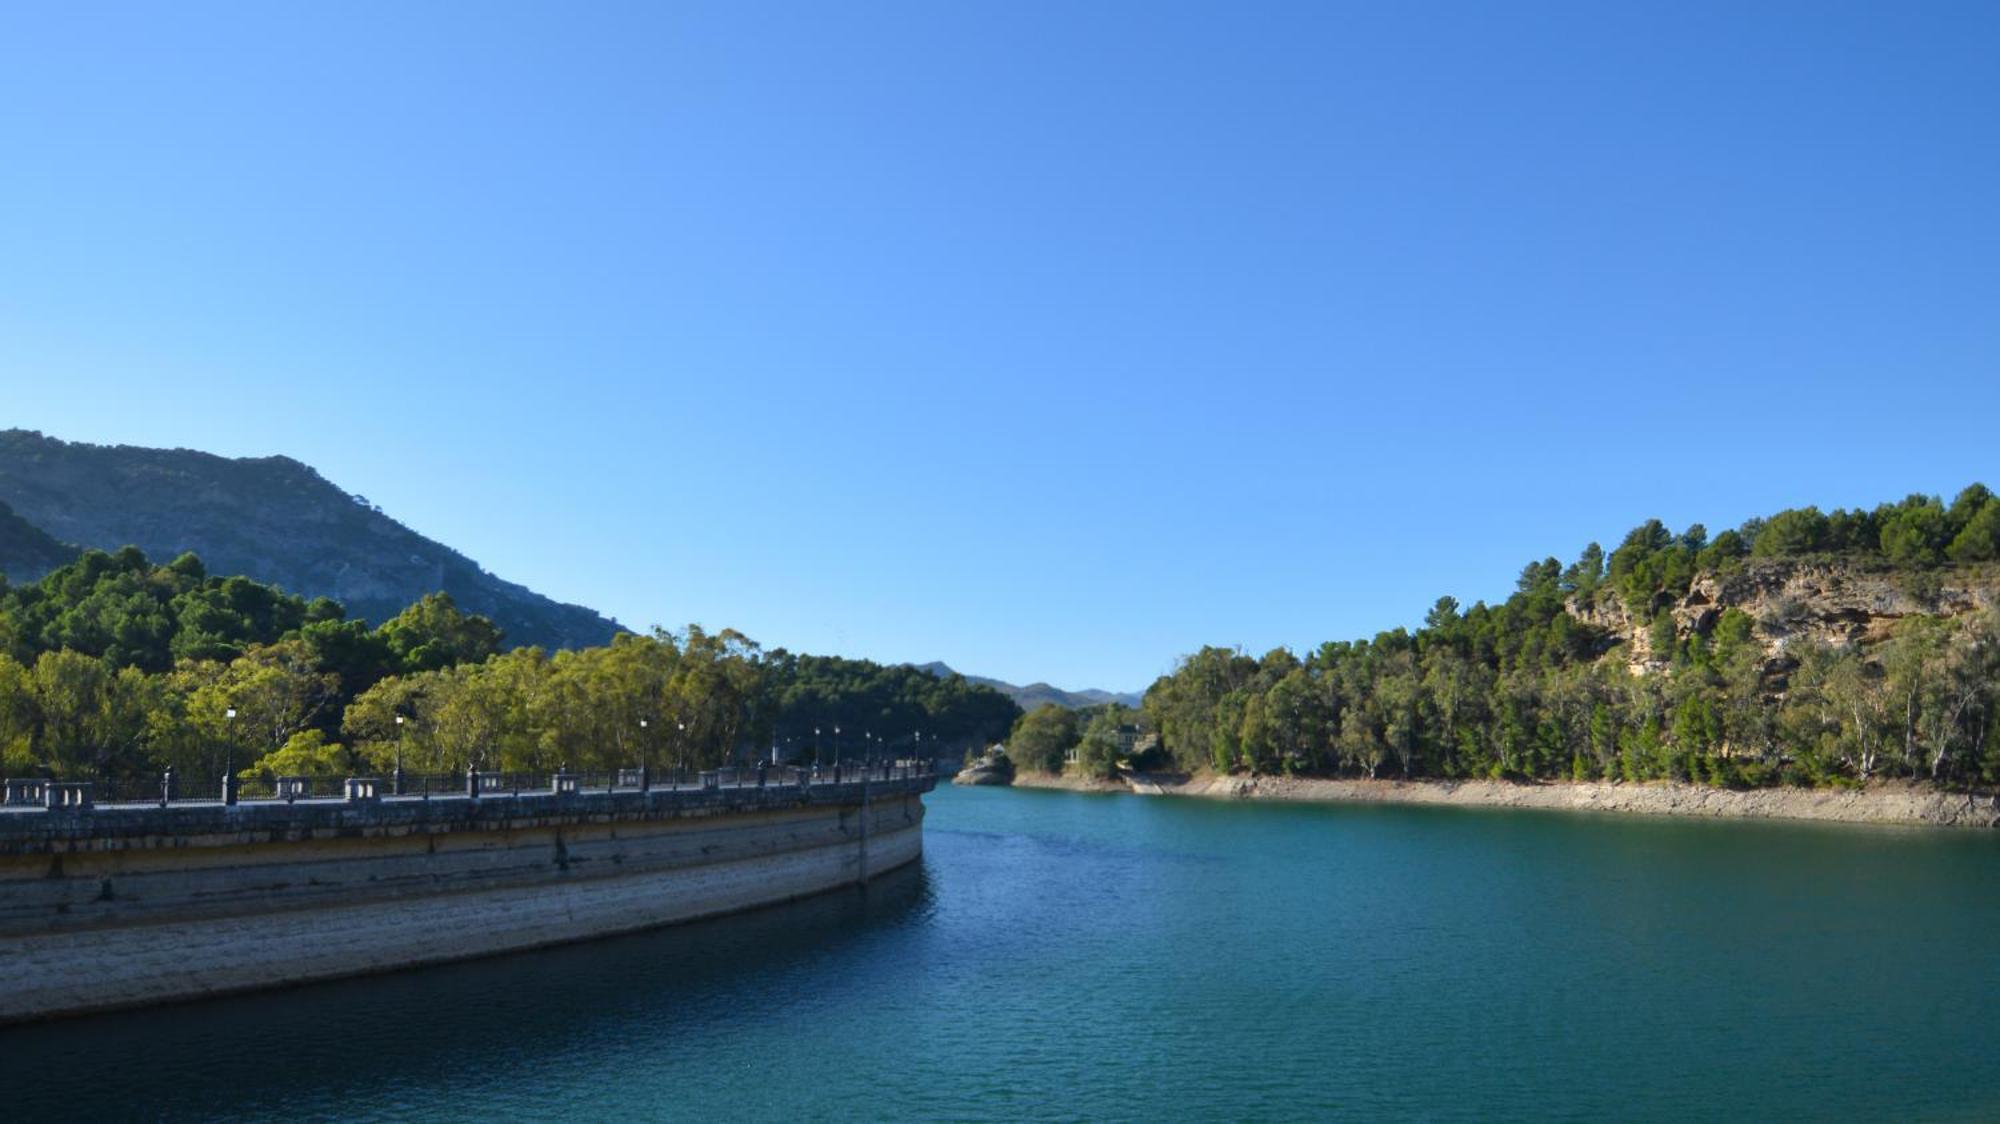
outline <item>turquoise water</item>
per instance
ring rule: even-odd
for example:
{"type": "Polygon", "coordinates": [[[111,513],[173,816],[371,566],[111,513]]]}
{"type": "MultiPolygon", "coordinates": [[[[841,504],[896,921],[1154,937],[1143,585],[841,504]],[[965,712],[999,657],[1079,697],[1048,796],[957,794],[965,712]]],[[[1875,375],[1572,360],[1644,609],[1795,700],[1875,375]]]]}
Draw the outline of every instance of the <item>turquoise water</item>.
{"type": "Polygon", "coordinates": [[[925,864],[873,887],[715,922],[537,953],[263,995],[0,1032],[0,1116],[7,1118],[816,1119],[1996,1119],[2000,1107],[2000,839],[1986,834],[1436,809],[1259,805],[951,788],[931,796],[925,864]]]}

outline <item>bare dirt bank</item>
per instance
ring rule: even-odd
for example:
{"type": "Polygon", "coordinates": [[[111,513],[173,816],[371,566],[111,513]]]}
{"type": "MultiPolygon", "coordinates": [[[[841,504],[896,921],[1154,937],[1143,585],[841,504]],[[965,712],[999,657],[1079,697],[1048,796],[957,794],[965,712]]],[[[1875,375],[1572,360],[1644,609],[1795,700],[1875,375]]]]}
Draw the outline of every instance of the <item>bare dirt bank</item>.
{"type": "Polygon", "coordinates": [[[1129,793],[1136,790],[1123,778],[1101,779],[1066,775],[1055,775],[1019,770],[1011,783],[1013,787],[1026,788],[1057,789],[1071,791],[1115,793],[1129,793]]]}
{"type": "Polygon", "coordinates": [[[2000,827],[2000,795],[1942,792],[1929,786],[1881,781],[1859,789],[1813,789],[1779,788],[1734,790],[1675,783],[1416,781],[1198,775],[1129,774],[1113,782],[1023,773],[1013,782],[1019,787],[1253,800],[1396,803],[1630,813],[1637,814],[1988,828],[2000,827]]]}

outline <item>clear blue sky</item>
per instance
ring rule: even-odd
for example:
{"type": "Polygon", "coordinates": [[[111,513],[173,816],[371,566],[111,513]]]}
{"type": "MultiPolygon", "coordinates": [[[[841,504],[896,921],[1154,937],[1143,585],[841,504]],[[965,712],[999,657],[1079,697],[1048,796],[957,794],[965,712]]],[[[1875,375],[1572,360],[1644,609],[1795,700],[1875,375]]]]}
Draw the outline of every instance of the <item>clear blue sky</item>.
{"type": "Polygon", "coordinates": [[[1201,643],[1299,647],[1415,622],[1435,596],[1504,597],[1522,562],[1616,537],[1647,516],[1719,527],[1787,504],[1856,505],[2000,477],[2000,4],[986,4],[43,4],[0,9],[0,421],[71,439],[294,455],[505,577],[644,625],[732,625],[769,644],[1085,686],[1139,688],[1201,643]]]}

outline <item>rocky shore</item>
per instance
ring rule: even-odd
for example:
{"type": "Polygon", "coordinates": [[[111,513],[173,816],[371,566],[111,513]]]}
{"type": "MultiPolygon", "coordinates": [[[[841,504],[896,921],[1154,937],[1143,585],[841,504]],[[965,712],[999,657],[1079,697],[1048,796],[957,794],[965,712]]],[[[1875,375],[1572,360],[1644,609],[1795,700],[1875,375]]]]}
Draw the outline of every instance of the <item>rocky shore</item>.
{"type": "Polygon", "coordinates": [[[1067,775],[1056,775],[1026,771],[1017,772],[1012,783],[1013,787],[1057,789],[1073,791],[1116,793],[1130,793],[1137,790],[1123,777],[1104,779],[1067,775]]]}
{"type": "Polygon", "coordinates": [[[1370,802],[1541,809],[1662,815],[1985,828],[2000,827],[2000,795],[1943,792],[1921,784],[1879,782],[1856,789],[1771,788],[1736,790],[1675,783],[1452,781],[1413,781],[1219,775],[1125,774],[1114,781],[1023,772],[1013,781],[1015,787],[1211,798],[1317,802],[1370,802]]]}

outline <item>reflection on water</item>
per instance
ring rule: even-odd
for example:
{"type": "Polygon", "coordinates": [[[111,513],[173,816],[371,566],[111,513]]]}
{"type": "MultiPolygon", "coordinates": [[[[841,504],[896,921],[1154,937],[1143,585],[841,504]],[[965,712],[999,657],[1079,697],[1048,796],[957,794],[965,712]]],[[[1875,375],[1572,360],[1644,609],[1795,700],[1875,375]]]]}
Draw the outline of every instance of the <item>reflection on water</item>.
{"type": "Polygon", "coordinates": [[[620,1068],[621,1037],[638,1027],[662,1040],[704,1041],[729,1032],[754,1010],[784,1008],[805,988],[830,1002],[878,982],[871,962],[886,933],[913,924],[929,906],[930,885],[922,864],[910,864],[869,883],[747,913],[595,941],[408,971],[0,1031],[0,1073],[6,1074],[3,1118],[18,1110],[73,1118],[82,1096],[90,1117],[152,1118],[369,1113],[413,1106],[452,1086],[488,1087],[474,1098],[487,1101],[495,1088],[514,1086],[512,1112],[531,1110],[536,1074],[555,1066],[620,1068]]]}

